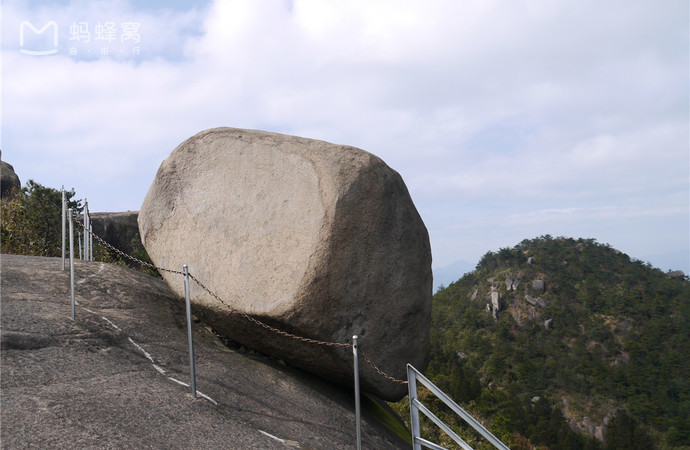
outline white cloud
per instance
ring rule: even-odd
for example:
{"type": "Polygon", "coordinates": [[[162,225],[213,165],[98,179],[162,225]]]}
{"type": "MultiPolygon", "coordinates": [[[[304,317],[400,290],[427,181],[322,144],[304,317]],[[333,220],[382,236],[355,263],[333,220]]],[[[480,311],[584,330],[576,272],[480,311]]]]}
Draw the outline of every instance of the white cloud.
{"type": "MultiPolygon", "coordinates": [[[[3,55],[2,84],[4,157],[14,164],[23,180],[31,178],[48,185],[72,184],[93,199],[101,197],[106,209],[137,209],[162,159],[181,141],[204,128],[223,125],[273,130],[358,146],[377,154],[402,174],[432,234],[436,260],[447,263],[480,256],[505,228],[499,223],[515,223],[522,235],[514,243],[545,231],[559,236],[558,228],[587,232],[612,228],[617,216],[592,211],[626,211],[625,207],[665,224],[658,210],[688,211],[688,5],[683,2],[652,5],[646,2],[609,2],[413,1],[235,1],[217,1],[201,9],[144,11],[127,2],[72,2],[63,7],[50,4],[30,10],[21,0],[3,3],[3,55]],[[16,29],[20,20],[56,20],[66,34],[73,20],[141,22],[141,56],[71,57],[62,46],[60,55],[43,59],[19,54],[16,29]],[[476,248],[467,245],[468,233],[476,248]]],[[[631,247],[646,239],[648,228],[627,231],[631,247]]],[[[674,234],[678,245],[687,245],[687,229],[674,234]]]]}

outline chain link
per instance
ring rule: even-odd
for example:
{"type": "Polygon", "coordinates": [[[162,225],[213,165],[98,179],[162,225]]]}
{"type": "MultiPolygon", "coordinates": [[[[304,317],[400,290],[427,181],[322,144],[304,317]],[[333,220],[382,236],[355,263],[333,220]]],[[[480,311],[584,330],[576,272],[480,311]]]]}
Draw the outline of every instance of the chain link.
{"type": "Polygon", "coordinates": [[[91,234],[98,241],[106,247],[121,256],[141,265],[157,270],[160,272],[162,271],[180,275],[184,275],[183,271],[179,271],[158,267],[153,264],[143,261],[132,256],[116,248],[104,240],[99,236],[91,231],[86,229],[84,224],[77,219],[74,221],[87,233],[91,234]]]}
{"type": "Polygon", "coordinates": [[[360,352],[360,353],[367,363],[380,375],[390,381],[398,384],[407,385],[409,381],[397,379],[391,376],[384,372],[378,367],[368,358],[364,352],[360,352]]]}
{"type": "MultiPolygon", "coordinates": [[[[245,313],[238,310],[214,293],[192,274],[189,272],[189,277],[206,292],[219,302],[224,305],[230,308],[231,312],[238,314],[247,320],[265,329],[285,337],[301,342],[335,348],[352,348],[354,344],[322,341],[292,334],[269,325],[245,313]]],[[[85,228],[84,224],[77,219],[74,220],[86,233],[90,233],[94,238],[107,248],[119,255],[143,266],[156,270],[184,276],[184,272],[163,268],[136,258],[116,248],[107,242],[95,233],[85,228]]],[[[408,381],[394,378],[383,371],[372,362],[362,351],[359,352],[367,363],[381,376],[394,383],[406,385],[408,381]]]]}
{"type": "Polygon", "coordinates": [[[328,342],[304,337],[283,331],[264,323],[261,321],[251,316],[236,309],[213,292],[194,276],[190,272],[189,277],[205,291],[219,302],[230,308],[231,312],[238,314],[251,322],[277,334],[302,342],[319,345],[338,348],[352,348],[353,344],[344,343],[328,342]]]}

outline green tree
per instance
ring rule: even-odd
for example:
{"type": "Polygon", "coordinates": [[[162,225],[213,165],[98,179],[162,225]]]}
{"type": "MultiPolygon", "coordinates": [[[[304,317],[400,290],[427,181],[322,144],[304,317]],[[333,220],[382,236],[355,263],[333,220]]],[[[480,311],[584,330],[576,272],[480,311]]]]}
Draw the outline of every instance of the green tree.
{"type": "Polygon", "coordinates": [[[610,422],[607,428],[605,447],[606,450],[631,449],[654,449],[656,447],[650,437],[641,429],[636,421],[628,414],[624,411],[620,411],[616,415],[610,422]]]}
{"type": "MultiPolygon", "coordinates": [[[[3,253],[43,256],[61,256],[61,221],[62,199],[61,191],[41,185],[33,180],[29,180],[19,193],[9,200],[3,200],[1,207],[0,225],[2,229],[0,236],[1,249],[3,253]]],[[[74,200],[75,190],[66,191],[68,208],[72,208],[77,212],[82,212],[81,200],[74,200]]]]}

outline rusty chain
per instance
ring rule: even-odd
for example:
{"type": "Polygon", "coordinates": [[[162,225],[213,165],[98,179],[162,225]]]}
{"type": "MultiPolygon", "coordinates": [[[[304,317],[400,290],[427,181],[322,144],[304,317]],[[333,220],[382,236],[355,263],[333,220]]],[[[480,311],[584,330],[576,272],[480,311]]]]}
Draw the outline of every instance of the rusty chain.
{"type": "MultiPolygon", "coordinates": [[[[230,308],[231,312],[238,314],[247,320],[265,329],[285,337],[305,343],[337,348],[352,348],[354,344],[322,341],[296,335],[279,329],[269,325],[235,308],[209,289],[197,278],[193,274],[189,273],[189,277],[206,292],[219,302],[224,305],[230,308]]],[[[85,228],[84,224],[77,219],[74,220],[85,232],[89,233],[98,241],[107,248],[119,255],[143,266],[156,270],[184,276],[184,272],[159,267],[129,255],[108,243],[95,233],[85,228]]],[[[406,385],[408,381],[394,378],[383,371],[368,358],[365,353],[360,351],[360,353],[364,359],[372,368],[376,372],[381,376],[394,383],[406,385]]]]}
{"type": "Polygon", "coordinates": [[[231,309],[231,312],[238,314],[248,320],[268,330],[283,336],[296,340],[307,343],[331,347],[342,348],[352,348],[353,344],[329,342],[304,337],[283,331],[264,323],[261,321],[251,316],[236,309],[213,292],[194,276],[190,272],[189,277],[210,295],[218,301],[231,309]]]}
{"type": "MultiPolygon", "coordinates": [[[[190,278],[198,284],[201,288],[218,301],[231,309],[231,311],[240,315],[246,319],[268,330],[283,336],[306,343],[339,348],[352,348],[354,344],[321,341],[300,336],[289,333],[268,325],[253,317],[234,308],[213,292],[190,273],[190,278]]],[[[397,379],[385,373],[378,367],[362,352],[359,352],[365,360],[378,374],[392,382],[400,384],[408,384],[408,381],[397,379]]]]}
{"type": "Polygon", "coordinates": [[[398,384],[407,385],[409,381],[397,379],[391,376],[384,372],[378,367],[368,358],[364,352],[359,352],[365,360],[378,374],[392,382],[398,384]]]}
{"type": "Polygon", "coordinates": [[[91,234],[95,238],[102,244],[107,248],[113,251],[117,254],[130,260],[143,266],[145,266],[155,270],[167,272],[180,275],[184,275],[183,271],[179,271],[158,267],[153,264],[143,261],[132,256],[127,254],[108,243],[95,233],[94,234],[91,230],[87,230],[84,224],[77,219],[74,221],[87,233],[91,234]]]}

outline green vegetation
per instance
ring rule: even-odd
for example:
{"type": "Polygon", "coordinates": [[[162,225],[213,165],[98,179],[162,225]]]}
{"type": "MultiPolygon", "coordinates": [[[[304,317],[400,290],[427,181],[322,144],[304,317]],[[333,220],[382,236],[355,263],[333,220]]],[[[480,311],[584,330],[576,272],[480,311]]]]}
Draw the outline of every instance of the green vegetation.
{"type": "MultiPolygon", "coordinates": [[[[2,232],[0,236],[1,248],[3,253],[43,256],[61,256],[61,226],[62,196],[61,191],[46,187],[30,179],[24,187],[10,198],[2,200],[0,215],[2,232]]],[[[66,191],[68,208],[72,208],[79,214],[83,209],[80,200],[74,200],[75,190],[66,191]]]]}
{"type": "MultiPolygon", "coordinates": [[[[44,186],[30,179],[24,187],[9,198],[3,199],[0,205],[0,245],[2,253],[55,257],[61,257],[62,211],[62,194],[60,190],[44,186]]],[[[146,267],[141,267],[107,249],[94,238],[94,259],[98,261],[126,265],[138,268],[151,275],[160,277],[157,271],[146,267]]],[[[134,250],[132,256],[146,262],[151,262],[137,234],[133,240],[134,250]]],[[[75,199],[75,190],[66,191],[67,208],[72,208],[78,215],[84,211],[80,200],[75,199]]],[[[79,229],[75,227],[75,240],[79,229]]]]}
{"type": "MultiPolygon", "coordinates": [[[[130,255],[138,260],[150,264],[154,264],[147,252],[141,241],[139,233],[137,232],[132,239],[131,242],[133,250],[130,255]]],[[[128,259],[124,259],[124,264],[141,271],[149,275],[162,279],[161,274],[155,269],[144,265],[138,264],[128,259]]],[[[111,257],[123,259],[112,252],[111,251],[111,257]]]]}
{"type": "MultiPolygon", "coordinates": [[[[430,359],[426,375],[460,404],[477,417],[512,448],[639,448],[690,448],[690,283],[685,279],[670,279],[664,273],[592,239],[555,238],[544,236],[484,255],[474,271],[434,295],[430,359]],[[590,435],[572,431],[564,415],[581,429],[609,422],[604,446],[590,435]],[[496,320],[486,310],[487,294],[493,286],[500,294],[501,309],[496,320]],[[521,280],[516,290],[507,289],[506,277],[521,280]],[[532,287],[532,280],[544,280],[546,288],[543,292],[532,287]],[[541,297],[547,306],[532,305],[525,298],[541,297]],[[544,326],[547,319],[553,320],[551,329],[544,326]]],[[[442,431],[430,426],[426,436],[443,440],[442,431]]],[[[397,406],[399,411],[407,408],[404,403],[397,406]]]]}

